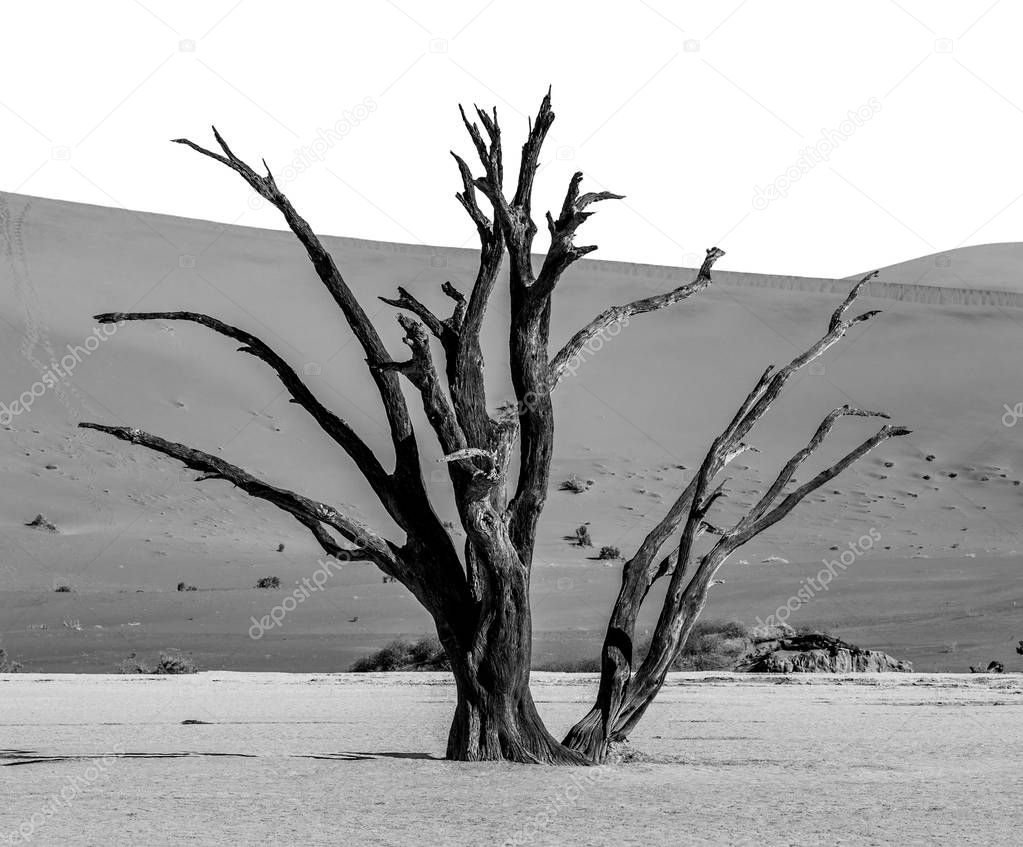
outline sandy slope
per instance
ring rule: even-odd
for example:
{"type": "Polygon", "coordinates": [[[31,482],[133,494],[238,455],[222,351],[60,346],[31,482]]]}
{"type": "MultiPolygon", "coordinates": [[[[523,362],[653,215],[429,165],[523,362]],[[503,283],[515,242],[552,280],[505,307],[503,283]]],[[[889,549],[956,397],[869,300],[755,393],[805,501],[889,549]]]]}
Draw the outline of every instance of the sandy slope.
{"type": "MultiPolygon", "coordinates": [[[[932,573],[960,572],[953,609],[1013,608],[1009,587],[1023,560],[1018,518],[1023,491],[1018,426],[1003,426],[1003,415],[1023,399],[1018,367],[1023,298],[1016,284],[1016,248],[997,245],[949,254],[966,281],[957,288],[911,268],[892,268],[862,304],[886,314],[855,332],[817,368],[798,377],[756,439],[763,452],[733,469],[732,496],[719,521],[749,502],[784,456],[801,445],[826,410],[845,402],[885,409],[917,434],[886,446],[729,563],[725,579],[769,587],[769,597],[739,591],[721,607],[746,621],[768,616],[828,560],[873,528],[881,539],[822,599],[799,610],[794,621],[835,620],[825,600],[855,602],[860,624],[892,619],[892,578],[902,615],[932,621],[922,640],[933,645],[971,640],[942,619],[931,591],[913,589],[936,558],[932,573]]],[[[58,391],[49,391],[0,433],[0,586],[39,591],[67,581],[78,589],[77,608],[64,609],[64,598],[9,596],[0,601],[0,632],[10,642],[62,610],[84,620],[97,592],[169,590],[181,579],[205,588],[246,589],[259,576],[276,572],[289,584],[314,570],[316,549],[296,523],[218,483],[196,485],[171,462],[73,427],[81,419],[134,425],[217,452],[280,483],[350,507],[385,530],[389,527],[361,480],[301,411],[288,403],[267,368],[200,327],[128,324],[86,356],[58,391]],[[61,534],[43,533],[23,525],[40,511],[56,522],[61,534]]],[[[554,486],[573,474],[595,482],[585,495],[552,490],[537,551],[538,629],[559,632],[600,627],[618,572],[563,541],[572,528],[589,521],[595,542],[630,551],[660,514],[766,361],[785,361],[818,335],[849,283],[722,272],[713,289],[674,309],[637,319],[560,386],[554,486]]],[[[0,194],[0,356],[0,402],[11,403],[71,346],[83,345],[100,310],[192,308],[255,330],[307,374],[313,389],[387,455],[382,415],[351,334],[288,234],[0,194]]],[[[391,309],[375,300],[402,285],[441,308],[438,284],[448,278],[467,288],[473,273],[471,252],[328,238],[341,266],[395,350],[401,349],[391,309]]],[[[586,261],[565,279],[557,301],[554,337],[563,339],[605,306],[675,286],[692,275],[681,269],[586,261]]],[[[381,616],[393,632],[416,630],[422,618],[399,598],[400,588],[381,596],[372,571],[363,570],[331,607],[340,610],[290,622],[294,636],[345,631],[347,618],[381,616]]],[[[509,397],[501,330],[508,303],[500,290],[487,331],[489,393],[494,405],[509,397]]],[[[980,659],[1006,655],[1023,631],[1000,623],[975,642],[980,659]]],[[[453,519],[435,446],[424,423],[419,427],[440,510],[453,519]]],[[[223,593],[203,598],[222,622],[256,601],[223,593]]],[[[824,461],[864,437],[870,422],[846,421],[824,461]]],[[[244,644],[246,613],[233,633],[244,644]]],[[[755,257],[728,257],[743,266],[755,265],[755,257]]],[[[916,644],[896,633],[884,642],[916,644]]]]}
{"type": "MultiPolygon", "coordinates": [[[[451,686],[439,675],[363,677],[217,673],[188,678],[149,679],[93,676],[0,677],[0,729],[7,749],[0,760],[4,802],[0,808],[0,844],[36,813],[32,845],[172,844],[546,845],[669,844],[746,845],[1019,844],[1023,687],[1019,677],[890,676],[793,678],[674,675],[632,741],[642,760],[603,769],[543,769],[509,765],[462,765],[440,762],[453,696],[451,686]]],[[[592,698],[594,677],[539,674],[535,686],[540,709],[554,730],[564,730],[592,698]]]]}

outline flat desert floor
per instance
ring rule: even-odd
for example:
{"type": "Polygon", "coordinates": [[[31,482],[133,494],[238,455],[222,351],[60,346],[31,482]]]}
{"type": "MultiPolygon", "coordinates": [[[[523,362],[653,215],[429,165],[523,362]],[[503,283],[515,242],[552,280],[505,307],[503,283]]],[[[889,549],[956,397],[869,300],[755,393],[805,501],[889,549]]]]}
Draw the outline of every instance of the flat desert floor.
{"type": "MultiPolygon", "coordinates": [[[[600,768],[555,769],[501,764],[455,764],[440,760],[455,693],[445,674],[346,675],[216,673],[184,677],[25,674],[0,676],[0,843],[47,845],[181,844],[308,845],[497,845],[714,844],[741,845],[1020,844],[1023,827],[1023,677],[937,674],[788,677],[674,673],[632,740],[633,761],[600,768]]],[[[533,692],[552,731],[564,731],[592,700],[596,678],[590,675],[535,674],[533,692]]]]}

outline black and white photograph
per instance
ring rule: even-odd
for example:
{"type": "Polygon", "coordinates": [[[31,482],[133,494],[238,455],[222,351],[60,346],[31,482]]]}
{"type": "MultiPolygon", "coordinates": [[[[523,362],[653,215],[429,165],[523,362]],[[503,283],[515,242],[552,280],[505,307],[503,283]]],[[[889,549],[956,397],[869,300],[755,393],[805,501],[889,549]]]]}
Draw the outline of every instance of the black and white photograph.
{"type": "Polygon", "coordinates": [[[319,0],[3,1],[0,104],[0,845],[489,847],[1019,845],[1023,840],[1023,4],[1006,0],[682,0],[319,0]]]}

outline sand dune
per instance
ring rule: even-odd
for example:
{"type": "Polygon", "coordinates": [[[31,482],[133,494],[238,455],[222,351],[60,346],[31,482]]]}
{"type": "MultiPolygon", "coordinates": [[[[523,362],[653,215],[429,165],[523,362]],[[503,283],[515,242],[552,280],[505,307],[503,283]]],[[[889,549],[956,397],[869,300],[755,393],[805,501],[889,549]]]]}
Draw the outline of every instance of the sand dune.
{"type": "MultiPolygon", "coordinates": [[[[160,607],[184,637],[199,619],[215,622],[204,642],[225,666],[246,666],[273,651],[246,638],[248,611],[265,608],[268,598],[246,592],[260,575],[279,574],[287,585],[314,570],[318,549],[289,518],[216,482],[195,485],[174,463],[74,427],[82,419],[133,425],[221,454],[273,481],[349,507],[386,532],[394,532],[361,479],[301,411],[289,404],[266,367],[200,327],[162,322],[126,325],[84,349],[98,311],[186,309],[205,311],[256,332],[303,372],[318,395],[387,456],[382,412],[347,328],[290,234],[0,194],[0,315],[1,403],[12,404],[72,348],[84,348],[71,374],[0,431],[0,580],[13,594],[2,597],[0,632],[34,661],[32,625],[58,626],[63,615],[89,619],[88,605],[136,608],[128,617],[150,627],[160,607]],[[150,598],[181,580],[209,589],[198,612],[150,598]],[[250,653],[244,660],[221,655],[212,640],[230,631],[250,653]],[[55,523],[58,534],[24,526],[40,512],[55,523]],[[51,594],[63,582],[76,588],[71,597],[51,594]]],[[[957,669],[990,658],[1014,661],[1011,648],[1020,637],[1011,579],[1023,563],[1018,523],[1023,477],[1016,409],[1023,415],[1018,349],[1021,323],[1018,244],[967,248],[885,269],[862,304],[886,312],[797,378],[755,438],[761,453],[735,467],[721,522],[751,500],[829,409],[846,402],[886,410],[916,434],[880,449],[731,561],[709,612],[751,621],[769,616],[812,575],[873,529],[881,538],[821,596],[797,609],[791,620],[855,626],[860,644],[926,657],[929,666],[957,669]],[[914,621],[901,628],[871,629],[881,619],[914,621]]],[[[632,549],[701,459],[702,451],[768,361],[785,361],[820,334],[849,281],[768,276],[724,270],[710,290],[676,308],[636,319],[560,385],[553,487],[541,529],[534,589],[540,633],[594,633],[603,626],[619,567],[563,541],[577,526],[589,521],[595,544],[632,549]],[[593,483],[581,494],[557,490],[572,475],[593,483]]],[[[392,310],[375,299],[402,285],[441,308],[440,282],[472,283],[473,251],[331,238],[327,242],[394,351],[402,348],[392,310]]],[[[358,565],[305,616],[297,614],[275,638],[342,637],[351,652],[388,633],[423,631],[424,619],[396,585],[381,586],[376,572],[358,565]]],[[[583,261],[564,281],[556,300],[554,338],[565,339],[604,307],[674,287],[693,274],[677,268],[583,261]]],[[[499,289],[487,327],[488,386],[493,406],[511,397],[502,329],[508,295],[499,289]]],[[[453,521],[436,446],[422,421],[419,429],[438,509],[453,521]]],[[[110,654],[91,637],[86,643],[61,646],[63,660],[96,669],[89,656],[110,654]]],[[[864,437],[870,422],[847,421],[822,463],[864,437]]],[[[738,266],[755,266],[756,257],[727,256],[738,266]]],[[[135,636],[126,629],[120,642],[129,651],[135,636]]]]}

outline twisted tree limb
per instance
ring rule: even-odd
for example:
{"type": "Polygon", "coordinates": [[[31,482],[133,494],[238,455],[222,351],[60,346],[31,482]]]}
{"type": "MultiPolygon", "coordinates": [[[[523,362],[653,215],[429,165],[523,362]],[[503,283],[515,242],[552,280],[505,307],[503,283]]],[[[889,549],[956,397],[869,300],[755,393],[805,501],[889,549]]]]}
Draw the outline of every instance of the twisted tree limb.
{"type": "Polygon", "coordinates": [[[136,428],[103,425],[98,423],[82,422],[78,427],[103,432],[121,440],[142,446],[180,461],[187,467],[202,473],[201,480],[223,480],[231,483],[251,496],[264,500],[291,514],[310,530],[329,554],[342,549],[348,558],[374,561],[386,574],[405,582],[409,579],[400,560],[398,547],[364,525],[351,519],[335,508],[286,489],[277,487],[258,479],[246,471],[220,458],[179,443],[169,441],[136,428]],[[321,530],[324,525],[336,530],[341,536],[356,546],[350,549],[341,547],[321,530]]]}
{"type": "Polygon", "coordinates": [[[404,362],[386,361],[370,363],[371,369],[402,373],[420,391],[426,416],[431,424],[445,453],[450,454],[466,448],[466,439],[458,423],[453,409],[440,383],[433,361],[428,337],[423,324],[403,314],[399,314],[397,319],[405,332],[403,340],[412,352],[412,358],[404,362]]]}
{"type": "Polygon", "coordinates": [[[400,509],[395,501],[392,481],[373,452],[345,421],[323,406],[288,363],[263,341],[251,333],[204,314],[184,311],[171,312],[103,313],[93,317],[101,324],[116,323],[123,321],[149,321],[153,320],[184,321],[196,323],[241,343],[239,350],[264,361],[277,373],[282,383],[292,396],[292,401],[304,408],[330,437],[345,450],[354,461],[392,516],[400,520],[400,509]]]}
{"type": "MultiPolygon", "coordinates": [[[[277,185],[268,166],[264,177],[260,175],[234,153],[214,126],[213,134],[224,155],[220,155],[185,138],[174,140],[234,170],[262,197],[278,209],[306,251],[319,277],[342,311],[353,332],[371,361],[381,361],[388,359],[385,346],[371,321],[343,278],[332,257],[306,221],[296,210],[277,185]]],[[[398,465],[396,471],[406,485],[425,492],[421,477],[418,449],[406,404],[396,374],[376,369],[373,375],[383,402],[390,428],[398,465]]]]}
{"type": "Polygon", "coordinates": [[[688,584],[683,586],[683,569],[675,568],[648,653],[629,684],[625,702],[610,727],[610,741],[627,737],[659,690],[678,651],[690,632],[705,604],[716,573],[732,553],[787,515],[808,495],[827,483],[872,449],[887,439],[908,435],[911,431],[904,427],[886,425],[836,462],[786,496],[781,497],[782,490],[796,468],[822,444],[825,436],[838,418],[846,415],[885,416],[844,407],[829,414],[806,446],[788,461],[759,503],[733,527],[725,532],[709,552],[703,555],[688,584]]]}
{"type": "Polygon", "coordinates": [[[823,354],[853,326],[879,313],[873,310],[849,319],[846,314],[873,273],[858,282],[831,317],[826,334],[780,369],[768,366],[703,458],[700,469],[623,568],[622,585],[611,615],[602,650],[601,680],[595,707],[570,732],[564,743],[599,757],[605,755],[608,743],[626,736],[659,689],[680,645],[684,643],[703,604],[717,568],[740,546],[786,515],[801,500],[886,438],[908,434],[908,429],[888,426],[809,482],[784,497],[783,492],[798,468],[820,446],[840,416],[887,416],[846,406],[829,413],[807,445],[787,462],[763,496],[734,528],[722,532],[710,551],[701,558],[694,572],[690,566],[695,542],[709,506],[721,490],[707,497],[709,483],[732,458],[749,448],[744,440],[770,407],[793,374],[823,354]],[[641,667],[633,674],[633,642],[638,612],[654,581],[669,574],[670,580],[652,643],[641,667]],[[683,528],[677,550],[658,561],[658,551],[681,524],[683,528]]]}

